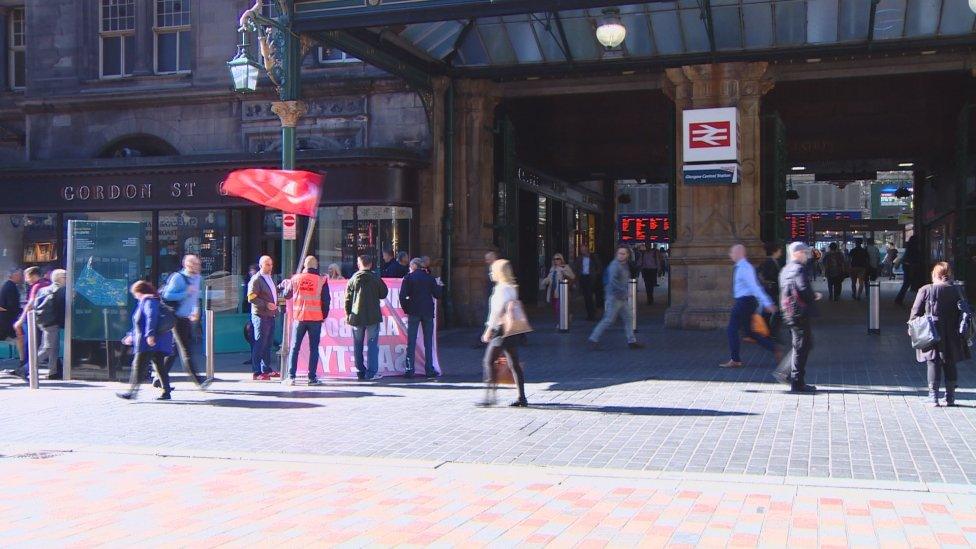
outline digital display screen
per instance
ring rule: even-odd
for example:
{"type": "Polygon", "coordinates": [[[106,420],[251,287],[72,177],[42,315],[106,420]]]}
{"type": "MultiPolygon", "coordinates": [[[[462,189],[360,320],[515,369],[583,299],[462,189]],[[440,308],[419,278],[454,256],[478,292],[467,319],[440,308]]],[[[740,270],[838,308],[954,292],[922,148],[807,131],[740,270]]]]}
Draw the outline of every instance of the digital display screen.
{"type": "Polygon", "coordinates": [[[664,214],[657,215],[619,215],[618,220],[618,228],[621,240],[625,242],[669,243],[670,220],[668,215],[664,214]]]}
{"type": "Polygon", "coordinates": [[[815,222],[822,219],[833,220],[854,220],[861,219],[861,212],[855,211],[847,212],[802,212],[788,213],[785,218],[788,226],[791,240],[806,240],[810,235],[811,228],[815,222]]]}

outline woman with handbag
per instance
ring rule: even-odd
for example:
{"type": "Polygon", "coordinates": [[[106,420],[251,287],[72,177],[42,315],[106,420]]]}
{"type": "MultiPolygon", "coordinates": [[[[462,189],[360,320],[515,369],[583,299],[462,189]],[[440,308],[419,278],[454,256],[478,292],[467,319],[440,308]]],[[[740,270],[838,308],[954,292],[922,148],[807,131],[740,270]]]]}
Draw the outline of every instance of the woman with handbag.
{"type": "Polygon", "coordinates": [[[518,399],[510,404],[514,407],[524,407],[528,405],[524,389],[524,374],[519,359],[517,346],[520,335],[530,330],[524,316],[518,297],[517,285],[510,262],[499,258],[490,265],[490,278],[495,283],[489,302],[489,312],[482,340],[487,346],[483,360],[484,376],[487,385],[484,406],[494,405],[498,381],[498,377],[494,367],[496,361],[503,353],[518,390],[518,399]],[[507,325],[509,332],[504,331],[507,325]]]}
{"type": "Polygon", "coordinates": [[[970,352],[963,335],[959,333],[960,319],[959,305],[961,294],[951,281],[951,273],[947,262],[939,262],[934,267],[931,274],[932,283],[924,286],[917,293],[911,312],[910,323],[916,319],[928,316],[934,329],[930,337],[935,341],[928,348],[916,349],[916,357],[918,361],[927,363],[928,390],[928,399],[933,407],[940,406],[939,394],[941,377],[945,377],[945,400],[947,406],[955,406],[955,389],[958,384],[956,363],[970,358],[970,352]]]}

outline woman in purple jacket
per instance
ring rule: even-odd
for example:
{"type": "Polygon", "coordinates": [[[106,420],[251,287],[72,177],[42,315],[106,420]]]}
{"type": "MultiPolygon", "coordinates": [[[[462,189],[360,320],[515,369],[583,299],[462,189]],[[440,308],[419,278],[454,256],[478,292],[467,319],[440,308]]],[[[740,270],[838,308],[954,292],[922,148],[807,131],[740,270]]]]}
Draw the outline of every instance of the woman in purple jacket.
{"type": "Polygon", "coordinates": [[[157,377],[161,383],[163,392],[156,400],[170,400],[171,389],[168,373],[164,367],[164,359],[174,353],[174,339],[171,325],[159,331],[162,316],[159,297],[155,288],[150,282],[138,281],[131,286],[130,291],[138,302],[132,317],[132,329],[123,340],[123,344],[132,346],[134,353],[130,378],[130,387],[127,392],[117,393],[117,397],[129,400],[136,398],[141,382],[146,379],[146,365],[151,361],[157,377]]]}

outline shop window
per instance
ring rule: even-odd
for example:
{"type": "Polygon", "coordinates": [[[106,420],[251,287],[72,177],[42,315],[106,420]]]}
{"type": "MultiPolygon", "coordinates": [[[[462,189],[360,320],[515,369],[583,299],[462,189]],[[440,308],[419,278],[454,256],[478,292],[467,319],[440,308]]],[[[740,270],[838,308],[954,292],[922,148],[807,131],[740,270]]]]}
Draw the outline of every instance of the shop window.
{"type": "Polygon", "coordinates": [[[168,74],[189,72],[192,55],[191,27],[190,22],[190,0],[156,0],[154,29],[155,37],[155,73],[160,74],[168,74]]]}
{"type": "Polygon", "coordinates": [[[135,56],[135,0],[101,0],[100,27],[100,77],[105,79],[126,77],[132,74],[135,56]]]}
{"type": "Polygon", "coordinates": [[[228,244],[229,235],[227,214],[225,210],[165,210],[159,212],[159,250],[158,255],[159,283],[165,281],[171,274],[182,269],[182,257],[187,254],[194,254],[200,257],[203,277],[226,274],[231,265],[228,244]]]}
{"type": "Polygon", "coordinates": [[[354,207],[350,206],[324,207],[319,209],[317,227],[317,241],[316,254],[320,264],[321,273],[325,273],[332,263],[339,265],[342,273],[346,276],[356,270],[355,258],[356,250],[353,244],[355,239],[349,228],[354,218],[354,207]]]}
{"type": "Polygon", "coordinates": [[[11,10],[9,14],[8,45],[8,83],[10,88],[14,90],[22,90],[26,85],[26,29],[25,8],[19,7],[11,10]]]}
{"type": "Polygon", "coordinates": [[[7,273],[11,268],[33,266],[52,267],[60,262],[60,255],[57,243],[58,238],[57,215],[52,214],[22,214],[0,215],[0,273],[7,273]]]}

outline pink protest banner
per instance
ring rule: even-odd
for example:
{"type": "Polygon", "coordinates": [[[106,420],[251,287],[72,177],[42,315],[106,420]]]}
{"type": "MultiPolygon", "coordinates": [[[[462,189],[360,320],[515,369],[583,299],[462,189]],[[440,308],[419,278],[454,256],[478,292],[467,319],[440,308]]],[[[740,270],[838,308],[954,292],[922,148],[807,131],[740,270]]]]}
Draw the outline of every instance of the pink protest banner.
{"type": "MultiPolygon", "coordinates": [[[[347,324],[344,306],[347,281],[329,280],[331,303],[329,313],[322,326],[319,350],[318,378],[355,378],[357,373],[354,358],[352,328],[347,324]]],[[[379,373],[386,375],[402,375],[406,369],[407,331],[407,316],[401,307],[399,296],[402,279],[383,278],[389,290],[387,298],[381,301],[382,320],[379,335],[379,373]]],[[[415,371],[423,374],[425,367],[425,358],[422,329],[418,329],[416,348],[415,371]]],[[[300,350],[297,372],[299,376],[307,376],[309,345],[305,337],[300,350]]],[[[435,328],[433,338],[434,342],[432,356],[435,371],[441,373],[437,352],[437,334],[435,328]]],[[[289,301],[287,314],[291,315],[291,305],[289,301]]],[[[364,343],[364,362],[367,350],[364,343]]],[[[435,326],[437,322],[435,306],[435,326]]]]}

